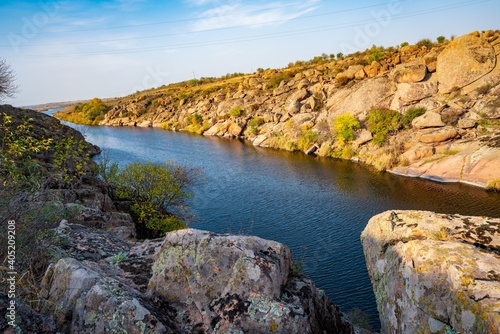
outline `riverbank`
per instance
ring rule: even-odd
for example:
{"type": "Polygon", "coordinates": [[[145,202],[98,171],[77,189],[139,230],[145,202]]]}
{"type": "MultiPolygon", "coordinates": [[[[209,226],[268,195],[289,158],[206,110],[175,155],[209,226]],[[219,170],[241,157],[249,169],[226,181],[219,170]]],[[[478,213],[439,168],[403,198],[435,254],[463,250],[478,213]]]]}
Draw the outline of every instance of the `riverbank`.
{"type": "MultiPolygon", "coordinates": [[[[96,175],[96,166],[89,157],[99,152],[98,148],[85,142],[81,133],[61,124],[54,118],[28,110],[0,106],[1,122],[0,133],[6,144],[2,149],[2,155],[15,169],[2,169],[2,177],[0,221],[14,227],[16,257],[8,262],[10,269],[0,268],[0,332],[57,333],[123,331],[130,333],[191,333],[198,330],[206,333],[235,331],[289,333],[321,333],[325,332],[354,333],[354,328],[331,300],[296,268],[289,248],[281,243],[250,236],[224,235],[186,228],[169,234],[164,238],[140,241],[135,239],[135,225],[130,213],[118,210],[124,203],[113,199],[106,184],[96,175]],[[25,184],[23,176],[25,167],[32,173],[25,184]],[[20,149],[25,157],[17,156],[20,149]]],[[[0,253],[7,260],[7,249],[1,248],[0,253]]],[[[1,236],[3,245],[7,245],[7,234],[1,236]]]]}
{"type": "Polygon", "coordinates": [[[425,42],[394,48],[377,47],[338,59],[318,59],[308,62],[297,62],[284,69],[260,70],[253,74],[229,76],[225,78],[203,78],[144,91],[122,98],[107,100],[106,107],[97,108],[91,113],[71,108],[55,115],[63,119],[101,125],[151,127],[215,136],[246,139],[254,145],[294,151],[299,150],[315,155],[360,161],[379,170],[386,170],[403,175],[447,182],[460,182],[497,190],[500,171],[497,167],[500,163],[500,114],[499,109],[500,83],[500,35],[498,31],[487,31],[482,33],[477,32],[440,43],[425,42]],[[353,116],[352,124],[338,117],[346,114],[353,116]]]}

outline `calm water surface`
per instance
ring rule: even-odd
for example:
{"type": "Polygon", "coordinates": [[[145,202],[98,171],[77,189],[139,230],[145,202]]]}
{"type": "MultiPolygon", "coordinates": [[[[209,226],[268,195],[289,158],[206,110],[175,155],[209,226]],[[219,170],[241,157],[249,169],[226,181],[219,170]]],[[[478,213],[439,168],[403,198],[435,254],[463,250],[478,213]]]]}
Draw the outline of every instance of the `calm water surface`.
{"type": "Polygon", "coordinates": [[[374,329],[380,329],[375,300],[367,273],[361,244],[359,238],[368,221],[374,215],[390,209],[409,209],[428,210],[437,212],[500,217],[500,195],[486,192],[478,188],[457,184],[441,184],[376,172],[357,163],[310,157],[300,153],[294,153],[254,147],[235,140],[198,136],[153,129],[73,126],[82,132],[88,141],[101,147],[112,161],[118,161],[121,167],[133,162],[164,162],[172,160],[177,163],[202,168],[206,178],[206,182],[195,189],[196,198],[192,201],[191,208],[199,220],[190,227],[217,232],[226,232],[250,234],[282,242],[290,247],[296,260],[303,260],[303,272],[312,279],[344,312],[358,308],[369,314],[374,329]]]}

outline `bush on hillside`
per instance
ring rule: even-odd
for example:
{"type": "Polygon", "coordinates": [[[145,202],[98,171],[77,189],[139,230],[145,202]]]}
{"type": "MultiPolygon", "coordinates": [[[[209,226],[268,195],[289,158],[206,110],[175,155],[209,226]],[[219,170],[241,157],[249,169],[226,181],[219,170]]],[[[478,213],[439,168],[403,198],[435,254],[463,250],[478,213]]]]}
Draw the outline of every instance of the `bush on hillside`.
{"type": "Polygon", "coordinates": [[[354,133],[360,126],[359,122],[356,117],[348,113],[337,116],[333,122],[333,130],[335,131],[337,140],[342,144],[350,140],[354,140],[354,133]]]}
{"type": "Polygon", "coordinates": [[[137,163],[130,164],[118,173],[115,183],[117,196],[122,199],[129,200],[134,202],[131,208],[137,223],[137,233],[143,237],[156,237],[174,229],[186,226],[181,221],[189,218],[187,202],[194,196],[190,189],[201,177],[200,169],[178,166],[173,163],[157,164],[149,162],[145,164],[137,163]]]}
{"type": "Polygon", "coordinates": [[[238,117],[242,115],[243,109],[241,106],[235,106],[230,110],[229,115],[232,117],[238,117]]]}
{"type": "Polygon", "coordinates": [[[380,109],[372,108],[370,112],[366,121],[368,126],[368,130],[373,133],[373,143],[380,145],[382,145],[386,138],[387,134],[398,129],[400,125],[401,116],[398,111],[384,109],[380,109]]]}
{"type": "Polygon", "coordinates": [[[426,110],[425,108],[409,108],[401,119],[401,124],[406,127],[410,126],[413,120],[414,119],[424,114],[425,114],[426,110]]]}

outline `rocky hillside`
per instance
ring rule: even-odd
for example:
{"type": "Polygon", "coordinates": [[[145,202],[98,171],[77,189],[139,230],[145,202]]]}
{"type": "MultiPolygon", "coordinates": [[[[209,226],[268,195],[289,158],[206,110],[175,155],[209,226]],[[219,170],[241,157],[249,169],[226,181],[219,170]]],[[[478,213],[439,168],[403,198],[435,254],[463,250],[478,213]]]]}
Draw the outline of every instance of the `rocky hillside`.
{"type": "Polygon", "coordinates": [[[376,216],[371,219],[361,236],[369,273],[373,285],[381,320],[383,333],[500,333],[500,219],[437,214],[429,212],[415,211],[389,211],[376,216]]]}
{"type": "Polygon", "coordinates": [[[71,108],[57,115],[61,118],[102,125],[154,127],[245,139],[258,146],[290,150],[301,150],[310,154],[362,161],[381,170],[389,170],[403,175],[424,177],[436,180],[466,182],[481,186],[499,187],[500,169],[496,168],[500,163],[500,61],[500,31],[487,31],[482,33],[476,32],[441,43],[422,42],[397,48],[374,47],[368,50],[334,60],[330,57],[316,58],[309,62],[297,62],[283,69],[273,70],[259,69],[255,74],[229,76],[219,79],[203,78],[140,92],[124,98],[108,100],[109,108],[97,115],[85,115],[71,108]],[[348,113],[356,118],[356,123],[343,132],[345,125],[338,117],[348,113]]]}

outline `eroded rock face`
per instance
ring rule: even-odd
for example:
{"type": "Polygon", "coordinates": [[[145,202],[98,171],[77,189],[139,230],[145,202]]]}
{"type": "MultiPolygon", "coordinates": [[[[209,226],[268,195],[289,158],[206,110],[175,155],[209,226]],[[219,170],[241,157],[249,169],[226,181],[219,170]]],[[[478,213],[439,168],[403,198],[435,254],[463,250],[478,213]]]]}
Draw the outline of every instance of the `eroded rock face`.
{"type": "Polygon", "coordinates": [[[185,312],[185,321],[193,329],[208,333],[231,333],[237,330],[250,333],[274,332],[279,333],[321,333],[325,331],[333,333],[352,333],[352,327],[342,320],[335,306],[328,301],[321,290],[317,290],[310,281],[290,276],[290,270],[292,259],[289,249],[281,244],[256,237],[221,235],[203,231],[188,229],[169,233],[156,256],[153,266],[153,274],[148,287],[148,296],[165,299],[173,305],[179,305],[185,312]]]}
{"type": "Polygon", "coordinates": [[[500,219],[439,214],[419,211],[389,211],[371,218],[361,237],[369,273],[375,293],[382,326],[382,333],[443,333],[453,331],[457,333],[498,333],[500,329],[500,219]]]}
{"type": "Polygon", "coordinates": [[[290,269],[293,263],[290,251],[287,247],[279,243],[254,237],[220,235],[191,229],[173,232],[163,239],[147,240],[132,247],[119,239],[85,226],[69,224],[63,221],[57,231],[64,243],[58,251],[63,258],[48,268],[41,283],[40,308],[44,316],[32,315],[32,321],[38,327],[46,325],[62,333],[98,333],[123,331],[129,333],[319,333],[353,333],[353,326],[343,319],[339,310],[309,279],[292,275],[290,269]]]}
{"type": "Polygon", "coordinates": [[[439,55],[437,59],[437,72],[439,80],[439,89],[440,93],[447,93],[456,88],[461,88],[477,80],[491,71],[492,71],[496,64],[496,58],[495,51],[491,44],[485,38],[480,36],[479,33],[472,33],[454,39],[439,55]]]}

